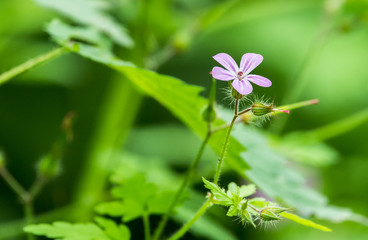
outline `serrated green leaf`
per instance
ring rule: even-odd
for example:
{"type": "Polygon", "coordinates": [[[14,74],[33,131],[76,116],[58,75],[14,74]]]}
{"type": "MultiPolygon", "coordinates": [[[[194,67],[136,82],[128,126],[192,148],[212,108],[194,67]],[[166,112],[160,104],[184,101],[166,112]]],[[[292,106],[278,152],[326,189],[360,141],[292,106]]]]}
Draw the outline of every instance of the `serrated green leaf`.
{"type": "Polygon", "coordinates": [[[130,238],[130,231],[128,227],[124,225],[118,225],[113,221],[105,218],[99,217],[94,218],[94,220],[105,230],[105,234],[109,236],[112,240],[129,240],[130,238]]]}
{"type": "Polygon", "coordinates": [[[233,204],[232,200],[228,196],[225,192],[223,188],[222,190],[218,185],[211,182],[202,177],[202,179],[204,183],[206,188],[209,189],[215,198],[217,204],[220,204],[225,206],[229,206],[233,204]]]}
{"type": "Polygon", "coordinates": [[[76,224],[72,224],[67,222],[55,222],[52,224],[43,224],[29,225],[24,228],[24,231],[37,235],[41,236],[45,236],[49,238],[55,238],[61,240],[97,240],[95,239],[104,240],[110,240],[110,238],[96,225],[92,223],[86,223],[84,224],[80,223],[76,224]]]}
{"type": "Polygon", "coordinates": [[[114,217],[123,217],[124,222],[128,222],[142,215],[143,213],[143,209],[141,205],[135,201],[131,200],[127,199],[129,200],[122,202],[115,201],[111,202],[104,202],[99,204],[95,207],[95,211],[99,213],[99,214],[108,215],[114,217]]]}
{"type": "Polygon", "coordinates": [[[34,0],[39,4],[45,7],[50,8],[70,18],[78,23],[89,26],[92,26],[96,28],[100,31],[105,33],[117,43],[122,46],[129,47],[133,47],[133,41],[127,33],[125,29],[122,25],[117,22],[105,12],[103,6],[96,1],[84,0],[34,0]]]}
{"type": "Polygon", "coordinates": [[[282,212],[284,213],[280,213],[280,217],[281,216],[288,219],[296,222],[303,225],[314,228],[327,232],[332,232],[332,230],[331,229],[319,224],[317,224],[312,221],[304,219],[298,216],[287,212],[282,212]]]}
{"type": "Polygon", "coordinates": [[[239,188],[239,191],[240,197],[244,198],[256,193],[256,186],[254,184],[250,184],[248,185],[244,185],[239,188]]]}
{"type": "Polygon", "coordinates": [[[235,216],[239,215],[238,214],[238,210],[236,206],[235,205],[231,205],[228,210],[226,215],[230,217],[235,216]]]}
{"type": "Polygon", "coordinates": [[[54,19],[46,25],[46,30],[52,37],[54,41],[62,45],[67,44],[71,41],[82,41],[91,44],[91,45],[100,47],[107,50],[111,49],[111,42],[97,30],[95,28],[85,27],[81,27],[71,26],[65,23],[58,19],[54,19]]]}
{"type": "Polygon", "coordinates": [[[239,188],[236,183],[232,182],[228,184],[227,196],[228,195],[231,199],[233,195],[237,195],[241,194],[239,192],[239,188]]]}
{"type": "Polygon", "coordinates": [[[145,212],[149,214],[161,214],[166,212],[168,207],[168,203],[174,196],[176,192],[170,191],[159,191],[158,187],[154,184],[146,181],[145,175],[141,174],[136,174],[130,178],[123,180],[120,185],[114,187],[111,191],[113,197],[117,199],[121,199],[121,201],[104,202],[96,206],[95,210],[101,214],[106,214],[115,217],[122,217],[125,223],[142,216],[145,212]]]}

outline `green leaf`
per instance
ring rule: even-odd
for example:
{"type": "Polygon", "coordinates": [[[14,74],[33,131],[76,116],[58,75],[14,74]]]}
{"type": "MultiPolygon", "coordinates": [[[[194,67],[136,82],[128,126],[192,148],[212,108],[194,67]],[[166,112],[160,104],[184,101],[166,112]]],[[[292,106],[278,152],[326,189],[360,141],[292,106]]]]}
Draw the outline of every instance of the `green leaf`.
{"type": "Polygon", "coordinates": [[[232,198],[235,194],[237,197],[240,193],[239,192],[239,188],[236,183],[232,182],[228,184],[228,189],[226,193],[227,193],[228,197],[232,198]]]}
{"type": "Polygon", "coordinates": [[[83,25],[92,26],[96,28],[100,31],[105,33],[116,42],[116,43],[126,47],[133,47],[133,41],[126,31],[124,27],[107,14],[104,10],[102,2],[86,0],[34,0],[39,4],[47,8],[50,8],[70,18],[76,22],[83,25]]]}
{"type": "MultiPolygon", "coordinates": [[[[210,214],[204,214],[201,218],[197,220],[195,224],[191,227],[190,232],[195,235],[203,238],[215,240],[234,240],[238,239],[234,234],[230,226],[229,230],[219,218],[210,214]]],[[[172,217],[179,223],[184,224],[193,217],[198,209],[202,205],[204,200],[203,193],[196,193],[192,191],[189,197],[189,200],[185,202],[183,206],[179,207],[176,214],[172,217]]]]}
{"type": "Polygon", "coordinates": [[[332,230],[331,229],[326,227],[319,224],[314,223],[313,221],[307,220],[293,214],[287,212],[283,212],[279,214],[281,216],[288,219],[296,222],[303,225],[314,228],[327,232],[332,232],[332,230]]]}
{"type": "Polygon", "coordinates": [[[214,196],[215,198],[216,204],[220,204],[225,206],[229,206],[233,204],[232,200],[228,196],[225,192],[225,190],[220,188],[218,185],[211,182],[202,177],[202,179],[204,183],[206,188],[209,189],[214,196]]]}
{"type": "Polygon", "coordinates": [[[250,184],[248,185],[244,185],[239,188],[239,191],[240,197],[244,198],[256,193],[256,186],[254,184],[250,184]]]}
{"type": "Polygon", "coordinates": [[[96,225],[92,223],[78,224],[73,224],[65,222],[55,222],[52,224],[45,224],[29,225],[24,228],[24,231],[37,235],[41,236],[45,236],[49,238],[55,238],[61,240],[97,240],[95,239],[104,240],[110,240],[110,238],[96,225]]]}
{"type": "Polygon", "coordinates": [[[104,202],[99,204],[95,207],[95,211],[100,214],[103,214],[108,215],[114,217],[120,217],[124,215],[125,213],[125,205],[120,201],[114,201],[110,202],[104,202]]]}
{"type": "Polygon", "coordinates": [[[67,49],[73,52],[76,52],[86,58],[103,64],[118,66],[134,66],[130,63],[117,58],[110,52],[111,45],[108,39],[104,38],[101,34],[90,28],[86,28],[71,26],[59,20],[53,20],[46,26],[46,30],[52,37],[56,42],[63,46],[67,49]],[[88,44],[73,41],[76,39],[90,44],[88,44]]]}
{"type": "Polygon", "coordinates": [[[69,44],[70,41],[82,41],[92,45],[97,46],[103,48],[107,50],[111,49],[111,41],[95,28],[83,27],[79,27],[71,26],[65,23],[58,19],[54,19],[46,25],[46,30],[52,37],[54,41],[62,45],[65,44],[69,44]]]}
{"type": "Polygon", "coordinates": [[[226,215],[230,217],[235,216],[239,215],[238,214],[238,210],[236,206],[235,205],[231,205],[228,210],[227,214],[226,215]]]}
{"type": "Polygon", "coordinates": [[[149,214],[161,214],[167,212],[168,204],[175,195],[175,191],[160,191],[156,185],[146,181],[145,175],[141,174],[136,174],[130,178],[122,180],[122,183],[112,189],[111,192],[113,197],[122,201],[103,202],[96,206],[95,210],[101,214],[106,214],[115,217],[123,217],[123,222],[128,222],[142,216],[145,212],[149,214]]]}
{"type": "Polygon", "coordinates": [[[336,163],[338,159],[339,155],[336,150],[330,147],[326,144],[309,138],[303,133],[294,132],[281,138],[273,138],[272,144],[275,150],[281,153],[285,156],[292,160],[306,164],[319,167],[327,166],[336,163]]]}
{"type": "Polygon", "coordinates": [[[130,238],[130,231],[128,227],[124,225],[117,225],[114,221],[104,218],[100,217],[96,217],[94,220],[105,230],[105,234],[109,236],[112,240],[129,240],[130,238]]]}

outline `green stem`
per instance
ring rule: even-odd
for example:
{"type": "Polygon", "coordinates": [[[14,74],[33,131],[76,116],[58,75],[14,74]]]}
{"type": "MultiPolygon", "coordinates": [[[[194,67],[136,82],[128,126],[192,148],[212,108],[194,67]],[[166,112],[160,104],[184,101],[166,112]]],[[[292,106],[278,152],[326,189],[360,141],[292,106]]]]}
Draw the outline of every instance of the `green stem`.
{"type": "Polygon", "coordinates": [[[167,240],[176,240],[182,237],[191,227],[206,211],[211,205],[211,201],[212,200],[208,199],[197,212],[192,219],[185,224],[182,228],[171,237],[167,240]]]}
{"type": "Polygon", "coordinates": [[[33,203],[30,199],[30,201],[24,203],[24,209],[26,224],[29,225],[27,224],[32,224],[33,222],[33,203]]]}
{"type": "Polygon", "coordinates": [[[368,108],[357,113],[332,123],[307,132],[304,134],[308,137],[314,139],[318,141],[324,141],[335,137],[343,134],[350,131],[355,128],[368,121],[368,108]]]}
{"type": "Polygon", "coordinates": [[[211,134],[210,124],[209,123],[207,134],[205,138],[202,143],[200,148],[195,159],[190,166],[190,167],[187,172],[184,179],[181,184],[173,200],[170,204],[168,210],[164,216],[162,218],[154,234],[153,239],[153,240],[157,240],[160,238],[169,218],[172,214],[174,209],[182,194],[189,183],[191,176],[198,164],[203,154],[205,147],[207,144],[210,138],[211,134]]]}
{"type": "Polygon", "coordinates": [[[81,206],[79,215],[81,220],[89,218],[92,213],[90,209],[101,199],[107,179],[108,174],[112,167],[112,154],[116,149],[120,149],[128,132],[132,125],[139,108],[143,96],[133,87],[132,83],[122,76],[117,75],[115,78],[111,79],[100,109],[96,113],[98,117],[96,121],[97,123],[87,155],[86,165],[80,179],[76,193],[76,197],[75,201],[81,206]]]}
{"type": "Polygon", "coordinates": [[[40,192],[42,188],[43,188],[46,183],[46,178],[42,176],[39,176],[32,185],[29,191],[29,193],[32,199],[35,199],[40,192]]]}
{"type": "Polygon", "coordinates": [[[151,239],[150,232],[150,225],[149,216],[147,212],[146,211],[143,215],[143,222],[144,228],[145,240],[149,240],[151,239]]]}
{"type": "MultiPolygon", "coordinates": [[[[31,224],[33,221],[33,200],[31,194],[25,190],[13,176],[9,173],[5,167],[0,167],[0,174],[7,183],[16,194],[22,199],[22,203],[23,205],[26,224],[31,224]]],[[[28,240],[33,240],[34,238],[32,234],[27,234],[27,236],[28,240]]]]}
{"type": "MultiPolygon", "coordinates": [[[[225,155],[228,144],[230,137],[231,132],[234,125],[235,121],[239,115],[238,114],[239,103],[239,99],[236,99],[234,116],[232,120],[228,129],[220,156],[214,178],[214,183],[216,184],[218,183],[221,172],[221,170],[225,155]]],[[[191,220],[187,223],[176,233],[168,240],[174,240],[178,239],[183,236],[198,219],[206,212],[207,208],[211,206],[211,198],[207,200],[197,212],[191,220]]]]}
{"type": "MultiPolygon", "coordinates": [[[[33,202],[30,198],[30,200],[26,202],[24,202],[24,208],[25,220],[27,225],[32,224],[34,219],[33,207],[33,202]]],[[[29,240],[33,240],[36,238],[31,233],[27,233],[27,239],[29,240]]]]}
{"type": "Polygon", "coordinates": [[[3,178],[5,181],[18,196],[24,201],[28,200],[28,193],[19,183],[7,170],[5,167],[0,167],[0,174],[3,178]]]}
{"type": "Polygon", "coordinates": [[[233,118],[230,124],[227,132],[222,150],[220,156],[214,178],[214,183],[216,184],[218,183],[221,172],[221,170],[225,155],[229,141],[230,135],[236,119],[237,119],[238,115],[238,111],[239,101],[240,100],[236,99],[235,106],[235,113],[233,118]]]}
{"type": "MultiPolygon", "coordinates": [[[[279,106],[276,108],[283,110],[291,110],[303,107],[308,106],[315,104],[318,104],[319,100],[317,99],[313,99],[311,100],[303,101],[291,104],[279,106]]],[[[280,114],[280,112],[275,112],[272,114],[280,114]]]]}
{"type": "Polygon", "coordinates": [[[0,75],[0,85],[1,85],[13,78],[25,72],[30,69],[47,61],[57,57],[66,52],[67,51],[63,48],[57,48],[45,54],[35,58],[31,59],[28,61],[22,64],[17,66],[6,72],[0,75]]]}

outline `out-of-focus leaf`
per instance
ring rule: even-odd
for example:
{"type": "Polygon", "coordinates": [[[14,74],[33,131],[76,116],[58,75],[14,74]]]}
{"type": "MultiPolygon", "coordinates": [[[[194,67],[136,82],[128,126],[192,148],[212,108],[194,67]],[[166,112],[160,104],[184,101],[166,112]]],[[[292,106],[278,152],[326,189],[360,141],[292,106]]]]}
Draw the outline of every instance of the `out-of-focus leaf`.
{"type": "Polygon", "coordinates": [[[133,41],[127,33],[123,26],[117,22],[105,12],[100,3],[102,2],[86,0],[34,0],[39,4],[45,7],[50,8],[62,14],[83,25],[92,26],[105,33],[114,40],[114,41],[122,46],[129,47],[133,47],[133,41]]]}
{"type": "Polygon", "coordinates": [[[314,140],[309,138],[302,133],[298,133],[294,132],[285,136],[281,138],[272,138],[272,145],[275,150],[281,153],[285,156],[292,160],[304,163],[309,165],[321,167],[326,166],[333,164],[337,162],[339,156],[336,150],[330,147],[324,143],[319,141],[314,140]]]}
{"type": "Polygon", "coordinates": [[[100,217],[96,217],[95,220],[105,231],[105,234],[109,236],[112,240],[129,240],[130,238],[130,231],[128,227],[124,225],[117,225],[114,221],[104,218],[100,217]]]}
{"type": "Polygon", "coordinates": [[[122,216],[124,221],[127,222],[132,220],[141,216],[146,212],[149,214],[161,214],[166,212],[168,208],[167,202],[170,202],[174,195],[174,192],[170,191],[159,191],[158,187],[155,184],[147,182],[145,176],[141,174],[137,174],[134,176],[124,180],[121,184],[113,188],[111,192],[115,199],[121,199],[121,202],[115,201],[102,203],[96,206],[96,211],[101,214],[106,214],[115,217],[122,216]]]}
{"type": "Polygon", "coordinates": [[[110,238],[96,225],[92,223],[80,224],[73,224],[65,222],[55,222],[52,224],[45,224],[29,225],[24,228],[24,231],[37,235],[41,236],[45,236],[49,238],[55,238],[61,240],[93,240],[97,239],[102,240],[110,240],[110,238]]]}
{"type": "Polygon", "coordinates": [[[91,60],[105,64],[117,66],[134,66],[130,63],[117,58],[109,50],[109,44],[107,40],[97,33],[92,29],[88,28],[74,27],[68,25],[64,23],[59,20],[55,20],[46,26],[46,30],[52,37],[55,41],[66,48],[71,51],[76,52],[85,57],[91,60]],[[69,41],[67,40],[73,40],[74,38],[94,44],[95,45],[91,45],[77,42],[69,41]]]}
{"type": "Polygon", "coordinates": [[[287,212],[284,212],[280,213],[281,216],[288,219],[296,222],[303,225],[314,228],[324,231],[328,232],[332,232],[332,230],[326,227],[319,224],[314,223],[313,221],[307,220],[293,214],[287,212]]]}
{"type": "Polygon", "coordinates": [[[105,202],[98,204],[95,208],[96,212],[97,212],[100,214],[105,214],[114,217],[119,217],[124,215],[125,213],[125,206],[122,202],[118,201],[112,201],[110,202],[105,202]]]}
{"type": "Polygon", "coordinates": [[[111,44],[107,37],[103,36],[104,35],[95,28],[83,27],[79,27],[71,26],[65,23],[58,19],[53,19],[50,23],[46,25],[46,31],[51,34],[53,40],[62,45],[67,44],[71,41],[83,41],[93,45],[108,49],[111,49],[111,44]]]}

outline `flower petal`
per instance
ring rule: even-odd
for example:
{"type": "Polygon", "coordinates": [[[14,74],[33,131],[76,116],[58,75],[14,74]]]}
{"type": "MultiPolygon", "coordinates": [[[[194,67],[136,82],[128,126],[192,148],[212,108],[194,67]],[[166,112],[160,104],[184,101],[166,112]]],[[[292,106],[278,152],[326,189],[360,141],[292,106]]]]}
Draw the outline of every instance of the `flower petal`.
{"type": "Polygon", "coordinates": [[[236,91],[243,95],[246,95],[252,92],[253,88],[251,84],[245,79],[241,80],[235,79],[232,84],[232,85],[236,91]]]}
{"type": "Polygon", "coordinates": [[[235,79],[235,77],[232,73],[227,70],[224,69],[220,67],[214,67],[212,70],[212,74],[213,78],[224,81],[227,81],[235,79]]]}
{"type": "Polygon", "coordinates": [[[263,56],[259,54],[251,53],[247,53],[242,56],[242,57],[240,65],[240,69],[245,75],[248,74],[260,64],[263,60],[263,56]]]}
{"type": "Polygon", "coordinates": [[[237,74],[238,70],[238,66],[234,60],[231,56],[225,53],[220,53],[212,57],[214,58],[214,59],[229,71],[234,74],[237,74]]]}
{"type": "Polygon", "coordinates": [[[262,76],[251,74],[246,76],[246,79],[260,86],[265,87],[270,87],[272,84],[272,82],[268,79],[262,76]]]}

